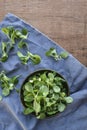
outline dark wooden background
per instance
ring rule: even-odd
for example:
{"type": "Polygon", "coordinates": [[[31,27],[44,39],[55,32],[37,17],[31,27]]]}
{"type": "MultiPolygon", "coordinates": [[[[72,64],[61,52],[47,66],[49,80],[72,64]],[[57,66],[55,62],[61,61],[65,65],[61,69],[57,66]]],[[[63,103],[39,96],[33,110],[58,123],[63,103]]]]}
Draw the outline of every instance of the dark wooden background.
{"type": "Polygon", "coordinates": [[[13,13],[23,19],[37,28],[42,32],[49,36],[49,37],[55,41],[68,51],[74,55],[78,60],[86,66],[87,66],[87,0],[0,0],[0,21],[2,21],[2,20],[7,13],[13,13]]]}

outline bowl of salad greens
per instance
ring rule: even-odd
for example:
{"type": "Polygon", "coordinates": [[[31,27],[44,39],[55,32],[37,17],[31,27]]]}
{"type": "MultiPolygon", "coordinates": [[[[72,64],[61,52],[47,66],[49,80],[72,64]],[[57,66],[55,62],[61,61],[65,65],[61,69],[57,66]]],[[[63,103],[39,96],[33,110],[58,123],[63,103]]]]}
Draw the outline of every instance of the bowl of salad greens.
{"type": "Polygon", "coordinates": [[[52,117],[59,114],[60,113],[64,111],[67,106],[67,104],[72,103],[73,101],[72,97],[68,96],[70,95],[69,91],[69,87],[67,82],[64,78],[64,77],[59,74],[60,73],[53,71],[55,70],[48,70],[44,69],[46,70],[39,70],[34,72],[30,74],[29,75],[24,81],[21,87],[20,91],[20,95],[21,101],[24,107],[23,113],[26,115],[30,114],[34,114],[35,115],[37,119],[42,119],[52,117]]]}

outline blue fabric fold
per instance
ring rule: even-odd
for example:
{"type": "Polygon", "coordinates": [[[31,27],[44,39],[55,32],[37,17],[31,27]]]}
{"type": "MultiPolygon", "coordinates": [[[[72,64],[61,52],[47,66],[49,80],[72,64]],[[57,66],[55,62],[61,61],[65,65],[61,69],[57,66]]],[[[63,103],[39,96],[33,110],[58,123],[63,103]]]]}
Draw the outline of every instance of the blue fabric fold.
{"type": "MultiPolygon", "coordinates": [[[[49,58],[45,56],[45,52],[51,47],[55,47],[59,53],[65,50],[57,44],[39,31],[32,26],[23,21],[23,20],[12,14],[7,14],[4,19],[0,24],[0,30],[2,27],[9,26],[14,26],[14,27],[19,29],[23,28],[27,28],[29,32],[28,40],[27,41],[29,45],[29,48],[31,52],[39,54],[42,58],[41,63],[37,65],[34,65],[30,62],[28,62],[28,65],[22,65],[19,60],[16,54],[17,49],[15,44],[15,49],[9,53],[9,59],[4,63],[0,62],[0,73],[3,69],[4,70],[6,71],[8,76],[12,76],[16,75],[21,74],[21,77],[19,79],[19,83],[17,84],[17,88],[20,88],[25,78],[32,72],[36,70],[45,68],[52,69],[58,72],[64,76],[68,83],[70,88],[70,94],[73,98],[74,100],[72,104],[68,105],[65,111],[54,117],[47,119],[39,120],[35,118],[32,114],[26,116],[22,114],[23,108],[23,107],[21,103],[19,94],[15,93],[15,91],[12,91],[11,95],[3,99],[0,103],[0,130],[87,130],[87,68],[83,65],[76,59],[75,59],[70,53],[68,58],[64,60],[60,60],[59,62],[54,61],[52,58],[49,58]]],[[[0,31],[0,44],[3,40],[6,41],[7,37],[0,31]]]]}

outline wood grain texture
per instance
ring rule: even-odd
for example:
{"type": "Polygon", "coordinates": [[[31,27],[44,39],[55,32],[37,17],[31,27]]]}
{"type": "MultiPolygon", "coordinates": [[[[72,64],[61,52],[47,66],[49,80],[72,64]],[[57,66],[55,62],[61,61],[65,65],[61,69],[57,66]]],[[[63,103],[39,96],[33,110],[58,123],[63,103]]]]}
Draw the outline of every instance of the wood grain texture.
{"type": "Polygon", "coordinates": [[[18,1],[12,0],[0,0],[0,22],[8,12],[13,13],[23,19],[37,28],[42,32],[49,36],[49,37],[55,41],[64,48],[71,53],[82,63],[86,66],[87,66],[87,0],[16,0],[18,1]]]}

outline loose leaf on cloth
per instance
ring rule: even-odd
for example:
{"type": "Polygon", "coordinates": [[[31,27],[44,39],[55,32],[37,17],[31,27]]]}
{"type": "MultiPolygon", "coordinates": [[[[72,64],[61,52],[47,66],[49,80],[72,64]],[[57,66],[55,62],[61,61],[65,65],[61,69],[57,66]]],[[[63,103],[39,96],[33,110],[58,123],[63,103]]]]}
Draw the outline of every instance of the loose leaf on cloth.
{"type": "Polygon", "coordinates": [[[33,54],[28,51],[26,55],[24,55],[19,51],[18,50],[17,54],[20,59],[22,64],[27,64],[28,60],[31,59],[34,65],[35,64],[39,64],[41,61],[41,57],[39,55],[35,54],[33,54]]]}
{"type": "Polygon", "coordinates": [[[18,82],[19,74],[18,76],[14,76],[11,78],[7,77],[4,71],[3,70],[0,74],[0,82],[2,90],[2,95],[4,96],[8,96],[10,94],[11,90],[12,90],[16,87],[15,86],[18,82]]]}
{"type": "Polygon", "coordinates": [[[56,61],[59,60],[59,55],[57,53],[55,48],[51,48],[46,52],[46,56],[48,56],[49,58],[49,56],[53,57],[56,61]]]}
{"type": "Polygon", "coordinates": [[[2,42],[2,58],[1,56],[0,61],[5,62],[8,58],[9,53],[12,49],[13,47],[14,49],[14,45],[16,42],[16,40],[20,40],[21,38],[21,41],[19,41],[18,46],[18,48],[23,48],[23,46],[26,46],[28,49],[27,43],[23,41],[25,40],[23,39],[27,39],[28,35],[28,33],[27,29],[23,28],[20,32],[20,30],[16,30],[13,26],[6,26],[8,27],[4,27],[1,29],[4,34],[7,35],[7,36],[10,41],[8,42],[2,42]]]}
{"type": "Polygon", "coordinates": [[[61,52],[59,55],[60,57],[64,59],[68,57],[69,55],[69,53],[67,52],[61,52]]]}
{"type": "Polygon", "coordinates": [[[65,101],[68,103],[70,103],[74,100],[70,97],[65,97],[65,101]]]}
{"type": "Polygon", "coordinates": [[[15,44],[15,39],[19,39],[19,38],[23,40],[23,39],[27,39],[28,33],[27,29],[25,28],[24,27],[21,31],[16,29],[12,26],[9,26],[2,28],[2,32],[4,32],[11,41],[12,44],[15,44]]]}
{"type": "Polygon", "coordinates": [[[20,48],[27,47],[28,49],[27,43],[22,40],[18,43],[18,48],[20,48]]]}
{"type": "Polygon", "coordinates": [[[65,51],[60,53],[59,55],[56,50],[56,49],[51,47],[45,54],[47,55],[45,56],[52,57],[57,61],[63,58],[64,59],[65,59],[69,56],[68,52],[65,51]]]}
{"type": "Polygon", "coordinates": [[[2,100],[2,96],[0,96],[0,102],[2,100]]]}
{"type": "Polygon", "coordinates": [[[0,61],[5,62],[8,58],[7,48],[7,44],[4,42],[2,42],[2,58],[1,56],[0,61]]]}

